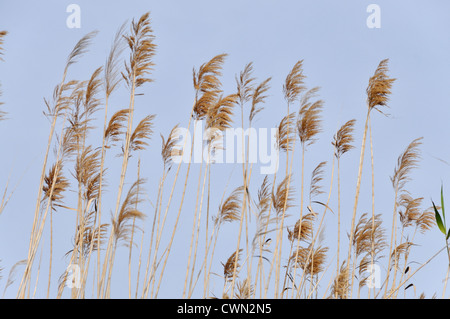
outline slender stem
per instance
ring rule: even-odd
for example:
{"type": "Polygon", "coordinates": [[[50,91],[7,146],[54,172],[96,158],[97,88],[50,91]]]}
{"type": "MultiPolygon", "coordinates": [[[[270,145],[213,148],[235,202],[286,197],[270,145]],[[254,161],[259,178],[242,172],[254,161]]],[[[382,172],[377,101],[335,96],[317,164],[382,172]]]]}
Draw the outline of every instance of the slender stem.
{"type": "Polygon", "coordinates": [[[446,249],[448,257],[449,263],[449,264],[446,277],[445,279],[443,291],[443,298],[444,298],[446,290],[448,280],[450,269],[450,252],[448,243],[448,239],[446,237],[446,249]]]}
{"type": "MultiPolygon", "coordinates": [[[[397,206],[398,185],[395,185],[394,205],[393,214],[393,218],[391,232],[391,236],[389,252],[389,256],[387,273],[386,278],[386,285],[384,295],[385,298],[387,293],[387,292],[389,285],[390,273],[391,269],[392,257],[394,248],[395,250],[397,240],[396,239],[397,235],[396,230],[397,211],[396,213],[397,207],[397,206]]],[[[396,254],[394,254],[396,260],[396,254]]],[[[395,282],[394,284],[393,282],[393,288],[394,286],[395,282]]]]}
{"type": "Polygon", "coordinates": [[[141,268],[141,264],[142,258],[141,260],[142,255],[144,240],[144,235],[145,233],[143,229],[142,233],[140,247],[139,258],[138,263],[138,267],[136,283],[135,295],[134,298],[137,299],[138,293],[140,276],[141,268]]]}
{"type": "Polygon", "coordinates": [[[51,282],[52,264],[53,243],[53,220],[52,215],[53,217],[52,210],[50,213],[50,248],[49,267],[48,283],[47,292],[47,299],[49,298],[51,282]]]}
{"type": "MultiPolygon", "coordinates": [[[[190,242],[189,249],[188,260],[186,268],[185,280],[184,285],[182,298],[184,299],[186,294],[187,285],[189,276],[189,271],[191,264],[193,245],[195,234],[195,230],[197,223],[197,219],[198,210],[199,199],[200,193],[201,181],[203,165],[203,160],[200,164],[200,166],[197,185],[196,204],[195,203],[194,217],[192,225],[191,237],[190,242]]],[[[205,175],[206,177],[206,172],[205,175]]]]}
{"type": "MultiPolygon", "coordinates": [[[[373,142],[372,138],[371,121],[369,117],[369,129],[370,143],[371,159],[371,163],[372,185],[372,230],[371,234],[372,236],[371,241],[372,245],[371,250],[371,264],[374,265],[375,253],[375,187],[374,166],[374,161],[373,142]]],[[[368,289],[368,297],[370,300],[370,289],[368,289]]],[[[374,293],[375,295],[375,287],[373,287],[374,293]]]]}
{"type": "MultiPolygon", "coordinates": [[[[132,249],[134,236],[135,228],[136,217],[134,217],[133,220],[129,245],[129,252],[128,273],[128,277],[129,295],[129,299],[131,299],[131,267],[132,249]]],[[[136,211],[137,209],[139,191],[139,184],[137,184],[137,195],[135,206],[136,211]]],[[[138,165],[137,180],[141,179],[140,178],[140,158],[138,161],[138,165]]]]}
{"type": "MultiPolygon", "coordinates": [[[[205,238],[205,249],[204,276],[204,282],[208,281],[207,280],[208,275],[207,270],[207,263],[206,261],[209,248],[208,240],[209,226],[209,221],[210,215],[209,217],[210,203],[210,189],[211,173],[211,169],[209,169],[208,174],[208,185],[207,204],[207,208],[206,225],[205,238]]],[[[205,290],[204,293],[205,295],[205,290]]]]}
{"type": "MultiPolygon", "coordinates": [[[[166,251],[166,255],[160,275],[158,283],[156,292],[154,296],[156,298],[159,291],[160,286],[164,273],[168,258],[169,257],[175,234],[178,224],[179,219],[184,201],[187,185],[190,170],[191,164],[192,155],[193,151],[193,147],[191,147],[191,151],[189,159],[190,159],[188,165],[184,186],[176,219],[172,234],[168,245],[166,251]]],[[[195,129],[194,131],[192,143],[192,145],[195,139],[195,129]]],[[[170,201],[169,199],[169,203],[166,208],[166,215],[169,207],[170,201]]],[[[172,193],[170,197],[171,198],[172,197],[172,193]]],[[[188,128],[189,130],[189,125],[188,128]]],[[[173,192],[173,187],[172,190],[173,192]]]]}
{"type": "Polygon", "coordinates": [[[151,257],[152,253],[153,243],[154,239],[158,236],[160,221],[161,210],[161,206],[163,190],[164,182],[167,175],[166,169],[164,167],[164,171],[162,179],[160,179],[158,190],[157,198],[152,226],[151,237],[149,247],[144,278],[143,290],[142,295],[142,299],[145,295],[146,290],[148,287],[148,277],[151,257]],[[156,230],[156,235],[155,233],[156,230]]]}
{"type": "MultiPolygon", "coordinates": [[[[207,256],[213,239],[215,234],[215,236],[213,248],[211,254],[210,261],[207,273],[206,279],[204,283],[204,293],[203,297],[206,298],[209,285],[210,275],[211,271],[211,267],[213,262],[214,253],[217,241],[218,234],[220,227],[220,223],[221,223],[219,219],[216,219],[215,222],[212,233],[209,240],[207,252],[206,251],[204,261],[206,265],[207,263],[207,256]]],[[[225,195],[226,190],[228,186],[229,180],[226,186],[221,199],[220,206],[221,204],[222,206],[225,195]]]]}
{"type": "MultiPolygon", "coordinates": [[[[340,271],[340,240],[341,234],[340,236],[341,226],[341,216],[340,211],[341,211],[340,190],[340,157],[337,157],[337,175],[338,201],[337,224],[338,228],[337,233],[337,253],[336,257],[337,261],[336,276],[336,278],[338,278],[340,271]]],[[[336,299],[338,295],[338,291],[336,288],[335,297],[336,299]]]]}
{"type": "MultiPolygon", "coordinates": [[[[247,181],[245,163],[244,140],[245,142],[243,127],[244,120],[243,119],[243,109],[244,105],[241,105],[241,121],[242,125],[241,146],[242,164],[243,182],[244,190],[242,206],[239,229],[236,252],[233,269],[233,274],[231,284],[231,296],[235,295],[234,294],[234,288],[235,284],[237,267],[236,267],[238,262],[241,238],[244,219],[244,217],[246,221],[247,195],[248,190],[247,181]]],[[[248,237],[247,240],[247,248],[246,253],[248,253],[248,237]]],[[[245,236],[248,236],[248,228],[245,236]]]]}
{"type": "MultiPolygon", "coordinates": [[[[198,219],[197,224],[197,230],[195,231],[196,235],[195,249],[194,252],[194,259],[192,265],[191,275],[190,279],[189,288],[190,292],[193,288],[192,287],[192,282],[194,274],[198,246],[198,242],[200,230],[200,225],[202,213],[203,202],[205,185],[206,185],[206,180],[210,166],[209,161],[206,166],[203,182],[201,198],[200,202],[198,219]]],[[[209,150],[208,153],[209,155],[209,150]]]]}
{"type": "MultiPolygon", "coordinates": [[[[19,298],[24,298],[25,290],[28,283],[29,278],[31,274],[32,253],[34,241],[36,240],[35,237],[37,236],[36,231],[39,223],[38,218],[40,209],[40,205],[45,176],[49,153],[57,121],[60,104],[58,104],[54,113],[50,130],[48,138],[47,147],[42,167],[39,186],[37,199],[36,201],[34,217],[29,244],[28,254],[27,259],[27,265],[20,284],[19,289],[17,296],[19,298]]],[[[64,85],[68,69],[68,65],[66,65],[58,91],[57,101],[61,98],[63,85],[64,85]]]]}
{"type": "Polygon", "coordinates": [[[388,299],[409,280],[420,270],[433,260],[436,256],[440,254],[443,250],[447,248],[445,245],[443,248],[442,248],[430,258],[419,267],[412,273],[403,281],[396,286],[398,287],[393,287],[390,292],[389,295],[385,296],[386,299],[388,299]]]}
{"type": "Polygon", "coordinates": [[[365,124],[364,132],[362,142],[360,158],[358,172],[356,190],[354,205],[351,223],[349,242],[347,262],[347,267],[346,272],[349,273],[349,270],[351,258],[352,245],[354,234],[355,222],[358,202],[361,183],[363,163],[364,161],[364,154],[365,150],[366,138],[368,128],[368,124],[370,116],[370,109],[368,109],[365,124]]]}
{"type": "MultiPolygon", "coordinates": [[[[45,225],[46,218],[49,210],[52,198],[57,177],[61,168],[59,164],[59,160],[62,144],[62,138],[59,143],[58,150],[56,158],[56,162],[55,173],[51,185],[45,212],[39,216],[41,216],[40,223],[37,217],[34,222],[33,227],[34,229],[36,226],[36,234],[33,235],[33,230],[31,236],[34,237],[30,242],[31,244],[28,254],[27,262],[25,270],[20,284],[18,293],[17,297],[21,299],[25,298],[25,294],[28,286],[28,289],[30,289],[28,282],[30,279],[31,274],[31,270],[34,260],[42,235],[43,230],[45,225]]],[[[64,116],[62,128],[63,127],[67,116],[67,111],[64,116]]],[[[39,193],[41,196],[42,187],[39,193]]],[[[56,120],[56,114],[55,116],[55,122],[56,120]]],[[[53,126],[52,130],[55,128],[53,126]]],[[[38,211],[40,210],[38,207],[38,211]]]]}
{"type": "MultiPolygon", "coordinates": [[[[165,222],[171,202],[178,177],[182,162],[181,160],[178,164],[177,170],[174,179],[163,219],[162,225],[160,231],[160,235],[157,234],[157,239],[155,244],[155,248],[153,261],[151,270],[149,275],[144,286],[143,297],[147,297],[148,295],[150,282],[154,279],[154,275],[156,271],[156,259],[161,237],[165,222]]],[[[193,141],[195,138],[195,131],[194,129],[193,139],[191,142],[191,149],[188,166],[188,170],[186,176],[185,186],[186,188],[187,179],[190,167],[190,163],[192,158],[193,145],[193,141]]],[[[187,130],[189,132],[192,117],[195,106],[197,102],[195,101],[192,107],[189,119],[187,130]]],[[[174,231],[176,230],[176,229],[181,211],[181,206],[176,219],[175,227],[174,225],[174,231]]],[[[183,145],[183,151],[182,156],[184,157],[185,152],[187,143],[187,139],[185,139],[183,145]]],[[[172,232],[172,239],[174,235],[174,232],[172,232]]],[[[171,244],[170,242],[169,248],[171,244]]]]}

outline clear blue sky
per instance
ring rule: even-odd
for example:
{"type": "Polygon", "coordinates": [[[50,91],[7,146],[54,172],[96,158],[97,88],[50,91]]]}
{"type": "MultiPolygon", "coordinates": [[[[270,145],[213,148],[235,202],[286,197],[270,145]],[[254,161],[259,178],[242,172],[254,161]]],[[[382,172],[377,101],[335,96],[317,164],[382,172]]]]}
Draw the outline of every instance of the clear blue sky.
{"type": "MultiPolygon", "coordinates": [[[[186,127],[194,96],[191,71],[217,54],[228,53],[222,79],[225,92],[234,93],[236,76],[250,60],[254,62],[254,76],[260,81],[272,76],[271,87],[264,111],[259,114],[257,126],[270,128],[277,125],[286,112],[282,91],[283,81],[295,63],[303,59],[307,87],[321,86],[320,97],[324,100],[323,129],[319,141],[308,150],[305,166],[307,184],[312,170],[320,161],[328,161],[324,188],[328,189],[332,155],[331,139],[337,128],[349,119],[356,118],[355,149],[342,159],[342,172],[344,243],[352,210],[360,148],[366,110],[366,89],[368,80],[381,60],[389,57],[389,74],[397,79],[393,87],[388,118],[374,111],[372,118],[375,170],[376,212],[382,214],[389,235],[394,195],[390,181],[398,156],[413,139],[424,136],[420,167],[412,173],[407,189],[416,197],[424,197],[424,209],[438,199],[441,182],[450,189],[450,162],[450,141],[446,136],[449,117],[450,54],[449,19],[450,3],[442,1],[234,1],[53,1],[0,1],[0,30],[6,30],[4,62],[0,63],[0,73],[2,110],[8,112],[8,120],[0,123],[0,189],[5,185],[11,173],[11,186],[18,185],[6,209],[0,217],[0,267],[4,268],[0,289],[2,293],[11,266],[26,256],[41,167],[50,125],[42,113],[45,109],[43,98],[51,98],[54,86],[59,83],[68,53],[82,36],[93,30],[99,31],[88,52],[70,71],[69,79],[86,80],[97,67],[104,64],[115,32],[122,23],[150,11],[157,47],[152,83],[144,87],[136,102],[136,118],[156,113],[155,133],[147,150],[141,153],[142,175],[148,178],[146,188],[150,200],[154,203],[161,169],[159,133],[166,135],[176,123],[186,127]],[[71,29],[66,26],[66,7],[73,2],[81,7],[81,29],[71,29]],[[366,25],[367,5],[377,3],[381,9],[381,29],[369,29],[366,25]]],[[[193,165],[189,190],[160,297],[181,297],[192,218],[199,165],[193,165]]],[[[73,217],[70,211],[60,210],[55,215],[54,279],[58,278],[67,265],[63,256],[71,247],[73,232],[73,217]]],[[[414,281],[419,295],[422,291],[430,298],[435,292],[440,298],[447,267],[444,252],[417,274],[414,281]]],[[[435,228],[425,235],[418,235],[410,259],[412,269],[432,256],[445,243],[435,228]]],[[[240,166],[222,164],[213,167],[213,188],[212,211],[217,207],[226,181],[235,167],[229,190],[240,184],[240,166]]],[[[128,289],[127,272],[128,250],[122,247],[116,258],[112,297],[126,297],[128,289]]],[[[235,250],[232,229],[224,226],[218,243],[214,272],[221,273],[220,264],[235,250]]],[[[358,213],[371,211],[370,156],[366,158],[358,213]]],[[[113,201],[116,193],[114,179],[119,175],[120,159],[112,158],[110,164],[111,183],[106,196],[113,201]]],[[[326,244],[334,251],[336,217],[331,215],[325,221],[326,244]]],[[[36,296],[45,296],[46,288],[48,240],[45,236],[41,283],[36,296]]],[[[127,91],[122,88],[113,98],[112,107],[116,110],[127,105],[127,91]]],[[[172,224],[181,192],[178,186],[167,225],[172,224]]],[[[141,208],[149,215],[144,227],[150,229],[152,206],[147,200],[141,208]]],[[[298,196],[301,159],[296,157],[297,166],[294,181],[298,196]]],[[[254,195],[264,176],[254,174],[251,187],[254,195]]],[[[222,279],[217,278],[211,286],[217,296],[221,294],[222,279]]],[[[6,297],[15,297],[17,282],[7,290],[6,297]]],[[[133,181],[136,171],[131,168],[126,183],[133,181]]],[[[333,191],[332,204],[336,208],[336,197],[333,191]]],[[[328,277],[320,284],[326,288],[328,277]]],[[[287,222],[291,225],[296,221],[293,217],[287,222]]],[[[405,296],[414,297],[410,289],[405,296]]],[[[332,252],[328,258],[334,265],[332,252]]],[[[18,269],[18,281],[23,269],[18,269]]],[[[99,143],[98,136],[91,143],[99,143]]],[[[51,293],[55,295],[56,283],[51,293]]]]}

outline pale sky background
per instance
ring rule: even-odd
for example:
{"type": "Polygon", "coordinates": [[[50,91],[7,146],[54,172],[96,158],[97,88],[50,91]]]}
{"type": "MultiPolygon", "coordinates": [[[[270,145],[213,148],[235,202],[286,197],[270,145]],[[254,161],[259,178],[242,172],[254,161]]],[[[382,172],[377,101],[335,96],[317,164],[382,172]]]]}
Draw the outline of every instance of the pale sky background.
{"type": "MultiPolygon", "coordinates": [[[[0,62],[0,73],[2,110],[8,112],[8,120],[0,122],[0,190],[4,187],[11,173],[11,187],[18,186],[0,219],[0,255],[3,278],[0,282],[2,294],[11,267],[18,261],[26,258],[40,174],[50,125],[42,113],[45,109],[43,98],[51,98],[54,87],[60,80],[67,56],[77,41],[91,30],[99,31],[87,53],[69,71],[68,79],[86,80],[96,68],[104,64],[115,33],[121,24],[150,11],[157,49],[151,83],[139,90],[146,95],[136,98],[136,120],[150,114],[156,114],[155,132],[147,150],[140,153],[142,160],[141,175],[148,179],[146,187],[149,199],[154,203],[162,166],[160,155],[160,133],[166,136],[176,123],[186,127],[193,100],[192,70],[219,53],[228,53],[221,79],[226,93],[234,93],[236,76],[250,60],[254,63],[254,76],[260,81],[272,76],[268,99],[256,122],[258,127],[275,127],[286,113],[281,84],[297,60],[303,60],[307,88],[320,86],[319,96],[324,100],[323,130],[317,143],[308,149],[305,165],[307,193],[311,171],[320,161],[328,161],[323,188],[328,192],[333,150],[331,144],[335,131],[349,119],[356,118],[355,149],[343,157],[341,166],[343,230],[342,242],[345,253],[355,190],[360,148],[366,111],[366,89],[369,79],[382,59],[389,58],[389,75],[397,79],[393,86],[388,117],[372,112],[372,123],[374,151],[376,212],[383,215],[384,226],[390,236],[394,195],[390,180],[399,155],[413,139],[424,136],[420,167],[412,173],[407,188],[414,197],[424,197],[423,208],[430,207],[431,199],[438,201],[441,181],[450,197],[450,166],[450,141],[446,136],[450,113],[450,72],[449,1],[234,1],[12,1],[0,0],[0,30],[6,30],[4,62],[0,62]],[[73,2],[81,7],[81,29],[71,29],[66,26],[66,7],[73,2]],[[381,9],[381,29],[369,29],[366,25],[367,5],[377,3],[381,9]]],[[[195,201],[199,164],[191,168],[188,191],[159,298],[180,298],[182,293],[195,201]]],[[[57,280],[69,261],[63,255],[73,247],[73,212],[61,209],[54,214],[53,282],[51,296],[56,296],[57,280]]],[[[415,275],[416,297],[423,291],[430,298],[434,293],[441,298],[448,258],[443,252],[415,275]]],[[[215,214],[227,180],[233,172],[227,194],[242,182],[240,164],[219,164],[212,167],[212,188],[211,213],[215,214]]],[[[412,271],[445,245],[436,227],[424,235],[418,234],[409,259],[412,271]]],[[[128,249],[120,247],[116,257],[111,297],[128,297],[128,249]]],[[[222,227],[212,272],[222,273],[221,265],[235,249],[235,224],[222,227]]],[[[371,212],[370,156],[366,156],[358,213],[371,212]]],[[[112,156],[109,160],[108,185],[105,203],[114,203],[121,159],[112,156]]],[[[325,218],[325,243],[330,249],[328,260],[335,269],[336,216],[331,214],[325,218]]],[[[45,297],[48,268],[48,235],[46,231],[37,297],[45,297]]],[[[183,165],[169,214],[166,240],[177,212],[186,169],[183,165]]],[[[123,86],[112,97],[111,107],[114,111],[128,106],[128,94],[123,86]]],[[[14,299],[24,267],[18,269],[15,283],[6,290],[5,297],[14,299]]],[[[148,215],[143,227],[150,230],[153,208],[147,199],[140,208],[148,215]]],[[[293,183],[299,200],[301,160],[297,157],[293,183]]],[[[129,163],[127,186],[135,180],[137,155],[129,163]]],[[[219,297],[222,291],[222,278],[213,277],[211,292],[219,297]]],[[[264,176],[254,173],[251,189],[254,198],[264,176]]],[[[164,199],[166,203],[174,172],[167,181],[164,199]]],[[[321,297],[331,278],[326,275],[321,284],[321,297]]],[[[331,207],[337,209],[336,183],[331,200],[331,207]]],[[[101,145],[98,133],[91,140],[95,146],[101,145]]],[[[414,289],[407,289],[406,298],[414,298],[414,289]]],[[[285,223],[290,226],[296,223],[292,215],[285,223]]],[[[67,206],[75,205],[68,193],[67,206]]],[[[39,250],[34,267],[35,272],[39,262],[39,250]]],[[[291,215],[298,213],[298,207],[290,211],[291,215]]],[[[135,266],[137,249],[133,251],[135,266]]],[[[241,125],[236,116],[236,127],[241,125]]],[[[200,288],[195,296],[201,297],[200,288]]],[[[96,116],[102,118],[102,110],[96,116]]]]}

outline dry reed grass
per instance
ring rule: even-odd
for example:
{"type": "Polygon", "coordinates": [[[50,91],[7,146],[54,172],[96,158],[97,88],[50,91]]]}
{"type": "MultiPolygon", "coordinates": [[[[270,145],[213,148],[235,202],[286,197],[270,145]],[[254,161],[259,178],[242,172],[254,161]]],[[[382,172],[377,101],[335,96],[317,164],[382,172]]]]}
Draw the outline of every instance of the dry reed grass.
{"type": "MultiPolygon", "coordinates": [[[[388,77],[388,59],[380,61],[367,86],[367,115],[364,129],[348,243],[347,260],[340,259],[341,233],[340,159],[354,147],[355,118],[343,124],[333,137],[333,163],[327,203],[312,199],[326,194],[322,187],[327,161],[321,161],[312,172],[309,188],[309,204],[304,203],[305,152],[319,139],[325,102],[317,97],[319,88],[307,89],[302,60],[298,61],[287,75],[281,89],[288,107],[277,127],[276,146],[286,157],[286,173],[279,182],[275,173],[272,182],[265,176],[254,198],[251,180],[252,167],[249,163],[249,149],[243,149],[242,185],[233,189],[226,198],[224,190],[217,212],[209,226],[210,203],[218,194],[210,188],[212,162],[201,168],[199,174],[183,297],[191,298],[203,273],[203,297],[213,296],[210,284],[218,263],[214,256],[222,225],[238,228],[238,235],[227,242],[237,247],[222,265],[224,282],[221,297],[243,299],[268,296],[269,286],[273,289],[274,297],[311,298],[317,295],[320,284],[331,264],[331,250],[325,244],[324,222],[335,203],[331,202],[335,158],[337,162],[337,246],[336,268],[331,267],[332,278],[324,293],[330,298],[343,299],[353,298],[356,286],[357,298],[367,285],[369,266],[388,257],[383,298],[394,298],[411,277],[434,257],[424,263],[413,272],[409,272],[408,259],[413,248],[416,231],[422,234],[436,226],[434,210],[421,208],[423,197],[414,198],[405,187],[411,179],[411,171],[419,166],[421,139],[414,139],[399,157],[391,179],[394,192],[394,206],[390,238],[387,237],[381,214],[357,214],[367,132],[370,133],[371,154],[373,159],[370,116],[373,109],[384,114],[395,79],[388,77]],[[294,156],[297,141],[301,144],[300,200],[295,197],[294,156]],[[285,223],[296,209],[294,226],[286,227],[285,223]],[[201,232],[205,232],[203,257],[199,245],[201,232]],[[312,208],[319,204],[326,208],[321,216],[312,208]],[[286,271],[282,288],[280,274],[284,267],[286,271]],[[207,214],[204,228],[201,217],[205,209],[207,214]],[[286,235],[290,251],[282,242],[286,235]],[[290,109],[297,103],[299,108],[297,112],[290,109]],[[397,233],[397,221],[401,226],[401,234],[397,233]]],[[[132,250],[135,245],[140,248],[134,297],[157,298],[178,228],[186,192],[193,185],[188,182],[191,164],[188,165],[172,228],[167,230],[166,223],[182,163],[177,166],[170,192],[165,197],[164,185],[174,166],[172,155],[193,157],[185,152],[186,144],[181,148],[177,142],[178,124],[173,127],[166,138],[161,134],[161,157],[163,168],[156,194],[147,194],[143,188],[146,179],[140,177],[140,159],[138,163],[138,178],[121,198],[129,177],[127,173],[133,156],[154,147],[151,143],[156,115],[147,115],[134,125],[136,90],[153,81],[150,76],[155,64],[156,44],[149,13],[145,13],[139,19],[131,21],[129,33],[125,34],[125,24],[118,29],[104,67],[97,67],[85,81],[66,80],[69,68],[85,54],[96,33],[92,32],[80,39],[68,56],[61,82],[55,87],[51,101],[45,98],[46,114],[51,124],[40,180],[27,258],[15,264],[10,271],[3,295],[13,283],[19,266],[25,266],[17,294],[18,299],[31,296],[33,267],[39,247],[44,248],[43,237],[49,222],[50,250],[47,298],[50,294],[52,269],[53,213],[60,210],[70,210],[76,212],[73,246],[65,255],[81,268],[81,287],[71,288],[71,298],[86,298],[87,280],[92,278],[92,294],[98,298],[111,298],[115,254],[121,245],[129,248],[128,269],[129,298],[132,298],[132,250]],[[112,204],[101,200],[107,185],[104,178],[108,167],[110,151],[121,147],[122,162],[117,189],[115,207],[102,207],[112,204]],[[123,81],[129,92],[130,102],[128,107],[108,114],[109,99],[123,81]],[[105,112],[100,146],[90,145],[90,136],[96,133],[93,116],[103,107],[105,112]],[[156,195],[153,216],[141,207],[148,197],[156,195]],[[150,236],[147,263],[141,263],[146,235],[150,236]],[[102,223],[102,211],[109,208],[111,212],[110,224],[102,223]],[[152,222],[151,233],[142,226],[147,215],[152,222]],[[70,203],[64,195],[70,191],[76,195],[75,203],[70,203]],[[126,48],[130,53],[122,68],[121,59],[126,48]],[[135,242],[138,229],[142,231],[140,246],[135,242]],[[51,146],[54,164],[49,166],[51,146]],[[141,278],[141,265],[145,271],[141,278]],[[89,263],[93,257],[97,263],[89,263]]],[[[262,114],[271,86],[271,76],[258,83],[253,76],[254,64],[249,62],[236,78],[236,92],[224,94],[220,77],[227,54],[219,54],[192,71],[195,98],[189,118],[188,130],[192,119],[205,121],[207,128],[223,131],[233,126],[236,106],[240,105],[242,125],[244,129],[244,112],[248,112],[248,128],[252,127],[256,116],[262,114]]],[[[69,275],[66,271],[60,275],[56,298],[62,298],[69,275]]],[[[205,142],[209,154],[221,144],[213,138],[205,142]]],[[[0,31],[0,61],[2,56],[6,31],[0,31]]],[[[372,291],[368,288],[369,297],[378,298],[382,289],[372,291]]],[[[42,261],[40,257],[33,296],[36,291],[42,261]]],[[[6,113],[0,110],[0,121],[6,113]]],[[[5,195],[0,210],[4,209],[5,195]]]]}

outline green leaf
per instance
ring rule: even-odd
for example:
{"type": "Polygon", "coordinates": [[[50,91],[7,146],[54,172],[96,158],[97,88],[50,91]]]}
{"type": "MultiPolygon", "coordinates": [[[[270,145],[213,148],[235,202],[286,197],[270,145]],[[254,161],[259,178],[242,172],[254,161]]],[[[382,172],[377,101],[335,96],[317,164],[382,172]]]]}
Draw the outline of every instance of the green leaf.
{"type": "Polygon", "coordinates": [[[443,185],[441,185],[441,201],[442,215],[444,224],[444,228],[446,226],[445,215],[444,201],[443,192],[443,185]]]}
{"type": "Polygon", "coordinates": [[[432,201],[435,213],[435,216],[436,222],[440,230],[443,234],[447,236],[447,232],[446,231],[440,215],[433,201],[432,201]]]}

